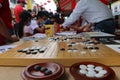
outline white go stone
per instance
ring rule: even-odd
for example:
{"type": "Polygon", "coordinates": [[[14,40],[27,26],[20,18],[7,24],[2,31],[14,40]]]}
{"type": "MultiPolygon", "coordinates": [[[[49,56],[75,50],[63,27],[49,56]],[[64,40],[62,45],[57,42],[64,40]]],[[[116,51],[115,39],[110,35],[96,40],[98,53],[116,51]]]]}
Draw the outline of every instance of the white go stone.
{"type": "Polygon", "coordinates": [[[87,73],[86,76],[89,77],[95,77],[95,74],[93,74],[87,73]]]}
{"type": "Polygon", "coordinates": [[[94,49],[92,49],[91,52],[93,52],[93,53],[97,51],[94,49]]]}
{"type": "Polygon", "coordinates": [[[83,70],[87,69],[87,66],[85,65],[80,65],[79,68],[83,70]]]}
{"type": "Polygon", "coordinates": [[[72,51],[75,52],[75,53],[79,51],[76,49],[72,51]]]}
{"type": "Polygon", "coordinates": [[[88,74],[94,75],[95,77],[96,72],[94,71],[88,71],[88,74]]]}
{"type": "Polygon", "coordinates": [[[95,44],[90,43],[92,44],[88,44],[92,46],[95,44]]]}
{"type": "Polygon", "coordinates": [[[80,70],[79,73],[81,74],[85,74],[86,76],[87,72],[86,70],[80,70]]]}
{"type": "Polygon", "coordinates": [[[77,45],[80,43],[78,42],[74,43],[77,45]]]}
{"type": "Polygon", "coordinates": [[[68,49],[68,52],[71,53],[72,51],[72,49],[68,49]]]}
{"type": "Polygon", "coordinates": [[[87,48],[90,48],[94,46],[88,45],[87,48]]]}
{"type": "Polygon", "coordinates": [[[99,66],[95,67],[96,72],[97,71],[100,71],[104,69],[100,66],[99,66]]]}
{"type": "Polygon", "coordinates": [[[103,74],[103,75],[107,73],[107,71],[106,70],[103,70],[99,71],[99,74],[103,74]]]}
{"type": "Polygon", "coordinates": [[[97,73],[99,74],[95,74],[95,77],[99,78],[105,76],[102,74],[97,73]]]}
{"type": "Polygon", "coordinates": [[[86,51],[81,51],[81,54],[86,54],[86,51]]]}
{"type": "Polygon", "coordinates": [[[89,71],[93,71],[96,70],[92,67],[88,67],[87,70],[89,71]]]}
{"type": "Polygon", "coordinates": [[[96,67],[92,64],[88,64],[87,67],[95,68],[93,67],[96,67]]]}

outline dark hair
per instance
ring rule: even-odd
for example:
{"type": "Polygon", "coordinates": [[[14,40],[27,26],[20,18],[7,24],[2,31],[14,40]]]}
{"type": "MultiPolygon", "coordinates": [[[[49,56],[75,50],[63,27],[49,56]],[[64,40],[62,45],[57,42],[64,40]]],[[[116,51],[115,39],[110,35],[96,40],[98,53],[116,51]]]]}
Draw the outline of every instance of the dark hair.
{"type": "Polygon", "coordinates": [[[30,13],[33,11],[30,9],[26,10],[30,13]]]}
{"type": "Polygon", "coordinates": [[[18,0],[17,3],[21,3],[25,4],[27,3],[23,0],[18,0]]]}
{"type": "Polygon", "coordinates": [[[23,35],[23,31],[25,23],[29,23],[28,22],[29,17],[31,19],[32,18],[31,14],[27,11],[23,11],[20,15],[19,18],[20,16],[20,20],[18,30],[18,36],[21,38],[23,35]]]}
{"type": "Polygon", "coordinates": [[[43,11],[44,15],[44,16],[49,17],[49,15],[50,15],[48,11],[43,11]]]}
{"type": "Polygon", "coordinates": [[[41,18],[44,16],[49,17],[49,13],[46,11],[39,11],[36,17],[37,17],[38,20],[39,16],[41,18]]]}
{"type": "Polygon", "coordinates": [[[43,11],[39,11],[36,16],[38,20],[39,17],[42,18],[44,14],[43,11]]]}
{"type": "Polygon", "coordinates": [[[60,6],[59,8],[58,6],[56,11],[59,13],[61,12],[60,6]]]}

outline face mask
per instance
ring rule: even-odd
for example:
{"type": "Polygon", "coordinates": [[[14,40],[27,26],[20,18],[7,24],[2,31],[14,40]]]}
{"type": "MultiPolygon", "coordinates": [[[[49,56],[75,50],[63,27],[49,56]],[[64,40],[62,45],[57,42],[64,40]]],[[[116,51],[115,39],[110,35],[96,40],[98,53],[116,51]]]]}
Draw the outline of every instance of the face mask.
{"type": "Polygon", "coordinates": [[[45,24],[47,22],[43,20],[40,24],[45,24]]]}

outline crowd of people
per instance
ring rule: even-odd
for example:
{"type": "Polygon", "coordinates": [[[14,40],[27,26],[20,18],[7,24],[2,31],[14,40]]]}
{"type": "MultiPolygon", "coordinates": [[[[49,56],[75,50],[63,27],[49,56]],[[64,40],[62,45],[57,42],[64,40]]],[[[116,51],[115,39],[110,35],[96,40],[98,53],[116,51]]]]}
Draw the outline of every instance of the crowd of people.
{"type": "Polygon", "coordinates": [[[65,19],[64,21],[64,15],[60,13],[60,10],[56,13],[49,12],[44,10],[39,11],[36,13],[35,11],[29,10],[24,10],[24,8],[23,8],[26,4],[25,0],[18,0],[16,5],[14,9],[15,21],[13,26],[12,23],[12,16],[10,11],[9,4],[8,0],[0,0],[0,45],[2,45],[8,42],[14,42],[19,40],[20,38],[33,35],[37,33],[45,33],[46,28],[45,27],[46,24],[51,24],[55,26],[56,30],[56,32],[70,30],[72,27],[72,30],[74,30],[78,32],[89,31],[91,31],[91,27],[95,26],[94,27],[94,29],[98,29],[104,32],[110,33],[113,34],[115,30],[113,18],[111,11],[107,7],[106,5],[102,3],[98,0],[82,0],[78,1],[78,2],[75,8],[71,14],[66,21],[65,19]],[[13,35],[14,33],[14,37],[13,35]],[[100,11],[101,10],[103,11],[100,11]]]}

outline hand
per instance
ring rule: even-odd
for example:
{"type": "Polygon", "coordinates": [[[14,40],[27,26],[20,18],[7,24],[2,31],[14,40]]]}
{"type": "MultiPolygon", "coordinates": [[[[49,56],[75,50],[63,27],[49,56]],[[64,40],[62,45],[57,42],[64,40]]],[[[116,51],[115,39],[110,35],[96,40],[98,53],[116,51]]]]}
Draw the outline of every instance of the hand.
{"type": "Polygon", "coordinates": [[[63,27],[65,28],[61,28],[61,31],[69,31],[71,29],[68,27],[63,27]]]}
{"type": "Polygon", "coordinates": [[[83,32],[87,32],[91,31],[91,28],[89,27],[85,27],[83,30],[83,32]]]}
{"type": "Polygon", "coordinates": [[[61,24],[60,27],[60,31],[69,31],[70,29],[70,27],[63,27],[61,24]]]}
{"type": "Polygon", "coordinates": [[[83,30],[84,32],[88,32],[92,30],[91,29],[93,25],[94,24],[90,23],[88,25],[87,24],[83,30]]]}
{"type": "Polygon", "coordinates": [[[11,40],[9,41],[14,42],[16,42],[20,40],[15,36],[11,36],[11,40]]]}

